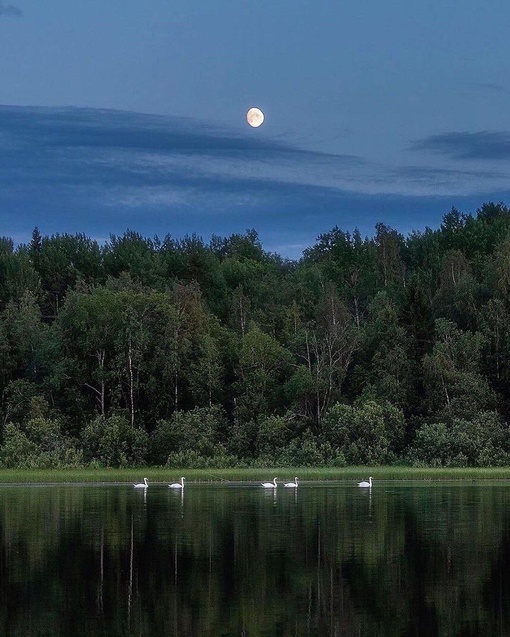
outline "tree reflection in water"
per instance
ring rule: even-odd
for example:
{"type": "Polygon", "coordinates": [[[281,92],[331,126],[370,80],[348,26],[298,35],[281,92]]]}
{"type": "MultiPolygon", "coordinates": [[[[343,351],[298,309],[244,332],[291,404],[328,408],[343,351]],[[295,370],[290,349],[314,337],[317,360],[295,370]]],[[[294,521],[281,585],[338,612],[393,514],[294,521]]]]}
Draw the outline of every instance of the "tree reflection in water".
{"type": "Polygon", "coordinates": [[[0,500],[1,582],[0,635],[53,635],[158,635],[191,636],[244,635],[333,635],[510,634],[508,565],[510,560],[509,496],[505,485],[378,485],[366,492],[351,485],[300,485],[299,489],[268,493],[258,488],[190,485],[185,496],[154,485],[145,498],[128,487],[4,487],[0,500]]]}

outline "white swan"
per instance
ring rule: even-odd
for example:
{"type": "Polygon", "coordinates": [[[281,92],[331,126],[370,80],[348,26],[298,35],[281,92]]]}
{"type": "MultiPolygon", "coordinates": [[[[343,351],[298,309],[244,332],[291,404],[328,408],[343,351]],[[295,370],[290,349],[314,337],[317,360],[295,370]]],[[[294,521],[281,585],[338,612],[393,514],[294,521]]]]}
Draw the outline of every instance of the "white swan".
{"type": "Polygon", "coordinates": [[[273,480],[273,482],[262,482],[261,485],[264,488],[276,488],[277,486],[277,479],[276,476],[273,480]]]}
{"type": "Polygon", "coordinates": [[[185,478],[183,477],[181,477],[181,482],[179,482],[173,483],[169,485],[169,488],[178,489],[183,489],[184,487],[184,482],[185,478]]]}
{"type": "Polygon", "coordinates": [[[367,487],[371,488],[372,486],[372,477],[369,477],[369,482],[363,481],[359,483],[358,484],[359,487],[367,487]]]}
{"type": "Polygon", "coordinates": [[[136,488],[147,488],[148,486],[148,482],[147,478],[143,478],[144,482],[142,483],[137,483],[133,485],[135,489],[136,488]]]}
{"type": "Polygon", "coordinates": [[[298,479],[296,476],[294,479],[294,482],[289,482],[284,484],[284,487],[293,488],[297,488],[298,486],[298,479]]]}

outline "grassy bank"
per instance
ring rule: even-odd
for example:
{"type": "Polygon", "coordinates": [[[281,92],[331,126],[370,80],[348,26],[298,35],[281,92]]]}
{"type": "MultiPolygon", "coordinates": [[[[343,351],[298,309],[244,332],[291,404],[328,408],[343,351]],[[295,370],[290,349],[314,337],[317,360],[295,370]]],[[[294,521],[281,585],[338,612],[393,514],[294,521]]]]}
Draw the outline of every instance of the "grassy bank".
{"type": "Polygon", "coordinates": [[[332,480],[350,482],[366,479],[371,476],[376,480],[412,480],[423,481],[446,480],[487,480],[510,479],[510,467],[484,468],[434,468],[380,467],[313,468],[301,468],[291,467],[287,468],[245,469],[172,469],[151,467],[138,469],[87,469],[65,470],[0,470],[0,483],[128,483],[139,482],[146,476],[150,482],[163,483],[174,481],[184,475],[188,482],[254,481],[271,479],[276,475],[281,481],[291,479],[297,475],[301,481],[327,481],[332,480]]]}

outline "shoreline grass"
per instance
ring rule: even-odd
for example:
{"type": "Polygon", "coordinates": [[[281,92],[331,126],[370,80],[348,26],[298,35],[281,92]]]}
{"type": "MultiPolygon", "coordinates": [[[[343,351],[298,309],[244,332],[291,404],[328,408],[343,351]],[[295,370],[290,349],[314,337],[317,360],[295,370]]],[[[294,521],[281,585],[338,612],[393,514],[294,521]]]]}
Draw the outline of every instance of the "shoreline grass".
{"type": "Polygon", "coordinates": [[[376,480],[398,481],[402,480],[429,481],[447,480],[456,481],[510,480],[510,467],[474,468],[419,468],[388,466],[375,467],[313,468],[308,467],[209,469],[172,469],[161,467],[114,469],[21,470],[17,469],[0,469],[0,483],[126,483],[139,482],[146,476],[150,482],[162,483],[174,481],[184,475],[188,482],[207,483],[254,481],[270,479],[276,476],[283,481],[298,476],[301,481],[358,481],[372,476],[376,480]]]}

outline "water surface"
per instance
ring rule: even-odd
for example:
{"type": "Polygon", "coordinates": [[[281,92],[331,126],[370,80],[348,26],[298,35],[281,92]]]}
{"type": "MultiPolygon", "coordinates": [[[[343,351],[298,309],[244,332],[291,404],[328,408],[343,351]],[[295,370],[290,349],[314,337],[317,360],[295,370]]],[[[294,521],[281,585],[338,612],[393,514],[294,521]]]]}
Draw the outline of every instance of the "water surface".
{"type": "Polygon", "coordinates": [[[182,495],[160,484],[139,490],[130,485],[0,486],[0,634],[15,636],[208,636],[233,635],[260,636],[510,635],[510,482],[490,483],[376,482],[372,489],[359,489],[352,483],[303,483],[296,489],[264,490],[256,484],[187,485],[182,495]]]}

